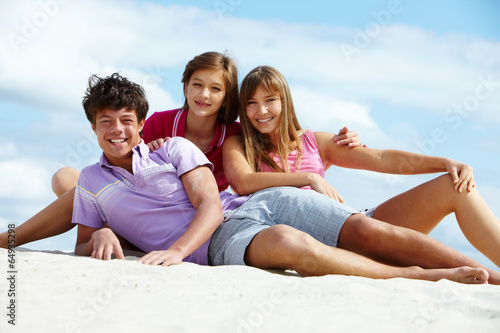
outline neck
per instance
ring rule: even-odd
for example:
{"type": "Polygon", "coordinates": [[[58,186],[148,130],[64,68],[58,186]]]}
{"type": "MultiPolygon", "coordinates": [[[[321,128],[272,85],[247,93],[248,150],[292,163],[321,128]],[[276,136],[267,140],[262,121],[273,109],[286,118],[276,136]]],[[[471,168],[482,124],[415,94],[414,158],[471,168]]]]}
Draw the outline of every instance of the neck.
{"type": "MultiPolygon", "coordinates": [[[[108,152],[104,151],[104,154],[109,163],[114,166],[120,167],[126,170],[132,174],[134,174],[133,171],[133,147],[132,149],[128,151],[125,155],[119,156],[113,156],[108,152]]],[[[141,141],[140,137],[134,147],[138,145],[141,141]]]]}
{"type": "Polygon", "coordinates": [[[277,149],[278,146],[279,132],[275,132],[277,133],[269,133],[268,135],[274,148],[277,149]]]}
{"type": "Polygon", "coordinates": [[[215,135],[217,123],[217,114],[213,117],[207,118],[199,118],[188,112],[186,120],[185,137],[196,145],[200,149],[203,151],[209,150],[209,146],[213,139],[215,135]]]}
{"type": "Polygon", "coordinates": [[[117,159],[118,158],[109,157],[105,154],[106,157],[109,163],[114,166],[120,167],[126,170],[132,174],[133,174],[132,160],[132,156],[133,154],[131,153],[130,157],[124,157],[117,159]]]}

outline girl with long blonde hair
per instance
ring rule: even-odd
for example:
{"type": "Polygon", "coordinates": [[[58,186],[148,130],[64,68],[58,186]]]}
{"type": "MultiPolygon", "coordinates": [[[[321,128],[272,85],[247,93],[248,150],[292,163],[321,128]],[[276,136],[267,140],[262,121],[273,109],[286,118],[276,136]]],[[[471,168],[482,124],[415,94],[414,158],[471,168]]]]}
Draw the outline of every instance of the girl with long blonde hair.
{"type": "MultiPolygon", "coordinates": [[[[333,134],[301,129],[296,116],[289,87],[283,75],[271,66],[259,66],[251,71],[241,83],[239,116],[242,128],[243,138],[233,137],[227,140],[223,148],[224,168],[231,187],[240,194],[253,193],[268,187],[277,186],[309,187],[342,203],[341,195],[324,179],[324,173],[331,165],[394,174],[417,174],[443,172],[444,174],[364,212],[368,216],[394,225],[412,229],[427,234],[448,214],[455,213],[459,225],[468,241],[500,268],[500,222],[481,197],[476,187],[471,166],[447,158],[427,156],[396,150],[381,150],[362,147],[349,148],[335,144],[333,134]],[[295,173],[304,176],[294,178],[294,182],[288,181],[292,178],[283,177],[288,173],[295,173]]],[[[347,220],[341,227],[338,244],[347,249],[368,253],[377,247],[377,251],[396,251],[397,246],[381,239],[374,244],[366,233],[373,227],[373,222],[351,223],[347,220]],[[360,239],[366,236],[370,239],[364,247],[360,239]]]]}

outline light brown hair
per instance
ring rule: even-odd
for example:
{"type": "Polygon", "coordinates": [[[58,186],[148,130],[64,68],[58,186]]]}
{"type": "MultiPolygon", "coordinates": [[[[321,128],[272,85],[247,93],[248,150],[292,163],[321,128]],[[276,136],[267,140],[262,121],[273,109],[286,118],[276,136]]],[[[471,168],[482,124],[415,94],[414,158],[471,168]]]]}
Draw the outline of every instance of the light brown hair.
{"type": "Polygon", "coordinates": [[[296,116],[292,98],[288,84],[285,78],[279,71],[272,67],[268,66],[259,66],[249,72],[243,80],[241,85],[240,96],[239,113],[243,136],[243,143],[247,160],[254,171],[262,171],[259,167],[259,163],[263,163],[270,167],[274,172],[288,172],[289,170],[287,159],[289,153],[296,148],[299,152],[297,162],[298,167],[302,153],[302,147],[299,133],[301,127],[296,116]],[[258,87],[270,93],[275,93],[280,96],[282,108],[279,129],[280,136],[276,147],[274,147],[269,136],[261,133],[253,127],[246,115],[246,107],[249,101],[253,96],[258,87]],[[281,161],[283,168],[278,165],[270,155],[271,152],[277,154],[281,161]]]}
{"type": "MultiPolygon", "coordinates": [[[[223,70],[225,94],[224,100],[218,114],[217,121],[222,124],[230,124],[236,121],[238,114],[238,77],[236,64],[233,59],[226,54],[222,54],[218,52],[207,52],[193,58],[186,66],[182,77],[183,87],[184,91],[185,91],[191,77],[195,71],[205,69],[223,70]]],[[[183,109],[188,110],[188,102],[185,98],[183,109]]]]}

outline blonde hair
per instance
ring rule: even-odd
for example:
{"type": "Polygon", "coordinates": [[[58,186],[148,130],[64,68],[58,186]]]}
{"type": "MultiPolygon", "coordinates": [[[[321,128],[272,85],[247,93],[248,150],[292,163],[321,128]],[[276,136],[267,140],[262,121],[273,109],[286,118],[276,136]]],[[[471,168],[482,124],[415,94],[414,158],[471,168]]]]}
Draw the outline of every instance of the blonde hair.
{"type": "Polygon", "coordinates": [[[268,66],[259,66],[249,72],[242,82],[240,91],[239,114],[243,135],[243,144],[247,160],[254,171],[261,171],[259,163],[263,163],[271,168],[274,172],[289,172],[288,159],[288,154],[297,147],[298,151],[297,167],[302,155],[302,147],[299,132],[301,128],[296,116],[292,98],[288,84],[285,78],[279,71],[272,67],[268,66]],[[276,148],[272,143],[269,135],[261,133],[253,127],[246,115],[246,107],[248,102],[253,96],[258,87],[260,87],[267,92],[279,94],[282,107],[279,129],[280,136],[276,148]],[[279,156],[282,166],[281,168],[270,155],[272,152],[279,156]]]}

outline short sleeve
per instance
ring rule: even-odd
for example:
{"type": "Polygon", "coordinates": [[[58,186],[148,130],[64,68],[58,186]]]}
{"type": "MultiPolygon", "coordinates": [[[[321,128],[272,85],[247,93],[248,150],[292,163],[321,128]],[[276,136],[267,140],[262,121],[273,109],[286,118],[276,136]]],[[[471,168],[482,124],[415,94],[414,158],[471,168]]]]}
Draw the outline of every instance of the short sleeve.
{"type": "Polygon", "coordinates": [[[90,189],[90,185],[86,173],[86,168],[81,173],[75,191],[73,210],[72,223],[79,224],[94,228],[102,228],[106,219],[98,203],[96,195],[90,189]]]}
{"type": "Polygon", "coordinates": [[[169,156],[172,163],[176,169],[179,177],[183,174],[199,166],[208,166],[212,172],[213,170],[213,166],[203,152],[190,141],[186,139],[178,137],[176,137],[167,141],[163,146],[165,151],[169,156]]]}

